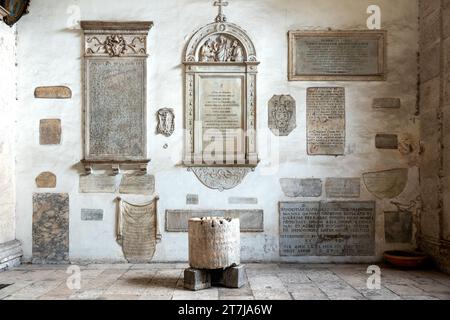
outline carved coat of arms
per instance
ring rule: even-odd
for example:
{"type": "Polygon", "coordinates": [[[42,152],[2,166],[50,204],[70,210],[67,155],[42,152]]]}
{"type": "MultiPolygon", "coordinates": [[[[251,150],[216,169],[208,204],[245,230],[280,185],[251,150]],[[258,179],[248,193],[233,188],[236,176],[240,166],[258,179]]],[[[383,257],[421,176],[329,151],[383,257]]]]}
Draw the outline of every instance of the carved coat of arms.
{"type": "Polygon", "coordinates": [[[173,109],[165,108],[158,110],[157,115],[158,120],[157,133],[165,136],[168,137],[172,135],[174,131],[175,126],[174,121],[175,117],[173,109]]]}
{"type": "Polygon", "coordinates": [[[269,114],[269,127],[274,134],[278,136],[288,136],[296,127],[296,104],[294,99],[289,95],[275,95],[269,102],[269,108],[268,106],[269,114]]]}

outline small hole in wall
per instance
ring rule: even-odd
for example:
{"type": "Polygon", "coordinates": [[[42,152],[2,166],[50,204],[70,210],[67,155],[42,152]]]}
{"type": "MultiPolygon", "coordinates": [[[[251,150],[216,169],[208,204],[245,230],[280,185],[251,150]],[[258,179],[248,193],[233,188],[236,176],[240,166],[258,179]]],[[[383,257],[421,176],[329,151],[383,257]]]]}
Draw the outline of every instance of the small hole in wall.
{"type": "Polygon", "coordinates": [[[169,145],[168,147],[168,144],[164,144],[163,147],[164,149],[168,149],[169,145]]]}

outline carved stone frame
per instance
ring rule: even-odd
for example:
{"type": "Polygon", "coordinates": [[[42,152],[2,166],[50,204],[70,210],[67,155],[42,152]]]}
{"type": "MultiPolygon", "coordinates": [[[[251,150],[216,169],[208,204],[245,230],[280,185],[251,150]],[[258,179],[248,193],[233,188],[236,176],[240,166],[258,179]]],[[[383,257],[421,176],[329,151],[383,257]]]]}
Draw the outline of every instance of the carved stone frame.
{"type": "Polygon", "coordinates": [[[153,23],[149,21],[139,22],[119,22],[97,21],[82,21],[81,26],[84,32],[84,82],[83,86],[84,98],[84,158],[82,162],[87,173],[91,173],[94,165],[110,166],[115,174],[119,173],[121,166],[136,167],[140,170],[146,172],[149,160],[147,157],[147,105],[146,101],[147,97],[147,35],[153,23]],[[143,130],[141,145],[142,154],[138,156],[125,156],[109,154],[107,155],[93,155],[90,151],[90,141],[89,136],[90,122],[89,117],[90,113],[89,92],[89,63],[93,61],[123,61],[128,60],[142,62],[142,123],[139,123],[143,130]],[[117,40],[117,42],[111,44],[110,39],[117,40]]]}
{"type": "Polygon", "coordinates": [[[313,31],[289,31],[288,36],[288,80],[291,81],[385,81],[387,72],[387,30],[341,30],[333,31],[315,30],[313,31]],[[378,40],[378,73],[376,74],[361,75],[349,74],[338,75],[332,74],[321,74],[299,75],[296,74],[296,64],[295,43],[297,39],[304,37],[329,37],[340,38],[345,37],[378,40]]]}
{"type": "Polygon", "coordinates": [[[256,167],[258,163],[258,158],[256,132],[256,93],[257,67],[260,63],[257,61],[255,48],[247,33],[238,26],[234,24],[225,22],[215,22],[207,25],[195,32],[186,46],[183,64],[185,68],[185,136],[184,155],[183,162],[185,166],[192,167],[217,167],[238,166],[256,167]],[[244,130],[246,134],[244,145],[244,159],[233,164],[220,162],[221,163],[205,163],[203,156],[203,150],[200,149],[197,142],[199,141],[195,134],[196,130],[195,122],[199,107],[196,92],[199,77],[204,76],[216,76],[243,77],[243,104],[244,130]],[[205,40],[213,36],[219,36],[221,35],[227,36],[238,41],[242,48],[244,53],[242,62],[201,62],[199,56],[200,49],[205,40]]]}

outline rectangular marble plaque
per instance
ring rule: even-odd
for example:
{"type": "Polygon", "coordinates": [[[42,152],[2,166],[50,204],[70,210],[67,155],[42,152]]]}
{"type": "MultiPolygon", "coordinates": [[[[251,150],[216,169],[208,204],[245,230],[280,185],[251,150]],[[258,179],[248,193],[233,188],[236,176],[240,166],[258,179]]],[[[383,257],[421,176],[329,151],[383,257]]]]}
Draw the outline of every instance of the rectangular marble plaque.
{"type": "Polygon", "coordinates": [[[373,101],[373,108],[380,109],[397,109],[401,107],[401,99],[399,98],[375,98],[373,101]]]}
{"type": "Polygon", "coordinates": [[[146,145],[146,58],[129,57],[120,59],[96,58],[86,59],[86,160],[122,161],[127,160],[141,160],[147,158],[146,145]]]}
{"type": "Polygon", "coordinates": [[[264,221],[263,223],[264,215],[263,210],[166,210],[166,232],[188,232],[188,221],[190,218],[201,217],[223,217],[240,218],[240,228],[241,232],[264,232],[264,221]]]}
{"type": "Polygon", "coordinates": [[[32,237],[32,247],[33,263],[67,263],[69,256],[69,194],[35,193],[33,196],[33,214],[32,237]]]}
{"type": "Polygon", "coordinates": [[[241,197],[230,197],[228,200],[228,204],[234,204],[239,205],[237,204],[246,205],[254,205],[258,204],[258,200],[257,198],[241,197]]]}
{"type": "Polygon", "coordinates": [[[398,149],[398,136],[393,134],[377,134],[375,138],[375,142],[377,150],[378,149],[398,149]]]}
{"type": "Polygon", "coordinates": [[[84,175],[80,176],[79,181],[79,187],[81,193],[115,193],[117,189],[117,176],[103,175],[96,175],[92,174],[90,175],[84,175]]]}
{"type": "Polygon", "coordinates": [[[245,151],[243,131],[244,129],[244,106],[245,92],[244,94],[245,77],[240,75],[234,76],[203,75],[198,77],[199,99],[199,118],[202,123],[203,136],[202,145],[202,150],[206,150],[211,143],[217,144],[217,140],[216,136],[220,133],[222,141],[222,150],[227,153],[238,153],[243,154],[245,151]]]}
{"type": "Polygon", "coordinates": [[[189,205],[198,205],[199,203],[199,196],[195,194],[190,194],[186,195],[186,204],[189,205]]]}
{"type": "Polygon", "coordinates": [[[351,80],[355,81],[362,80],[385,80],[386,66],[386,32],[377,30],[375,31],[289,31],[289,81],[320,81],[351,80]]]}
{"type": "Polygon", "coordinates": [[[280,184],[283,192],[285,196],[293,198],[298,197],[320,197],[322,194],[322,179],[305,179],[285,178],[280,179],[280,184]]]}
{"type": "Polygon", "coordinates": [[[375,202],[281,202],[279,206],[280,220],[280,256],[375,256],[375,202]]]}
{"type": "Polygon", "coordinates": [[[345,88],[339,87],[318,87],[307,89],[307,149],[309,155],[344,155],[345,151],[345,141],[346,137],[345,128],[345,88]]]}
{"type": "Polygon", "coordinates": [[[155,189],[155,180],[153,175],[141,174],[139,175],[123,175],[119,188],[119,192],[123,194],[146,194],[150,195],[154,193],[155,189]]]}
{"type": "Polygon", "coordinates": [[[103,219],[103,210],[101,209],[81,209],[81,220],[84,221],[102,221],[103,219]]]}
{"type": "Polygon", "coordinates": [[[359,198],[360,196],[361,178],[327,178],[325,186],[327,198],[359,198]]]}

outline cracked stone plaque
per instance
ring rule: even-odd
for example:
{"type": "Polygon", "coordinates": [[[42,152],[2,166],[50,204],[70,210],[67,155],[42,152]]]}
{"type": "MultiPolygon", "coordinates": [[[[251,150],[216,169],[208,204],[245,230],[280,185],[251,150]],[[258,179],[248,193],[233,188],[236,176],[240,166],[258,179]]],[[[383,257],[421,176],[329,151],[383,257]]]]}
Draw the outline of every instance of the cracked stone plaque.
{"type": "Polygon", "coordinates": [[[280,256],[375,256],[375,202],[281,202],[279,206],[280,240],[280,256]]]}
{"type": "Polygon", "coordinates": [[[296,103],[293,97],[289,95],[274,95],[268,104],[268,124],[270,129],[274,135],[279,136],[287,136],[297,127],[296,120],[296,103]]]}
{"type": "Polygon", "coordinates": [[[280,180],[280,184],[285,196],[294,198],[297,197],[320,197],[322,194],[322,179],[300,179],[282,178],[280,180]]]}
{"type": "Polygon", "coordinates": [[[146,194],[150,195],[154,193],[155,189],[155,179],[153,175],[140,174],[138,175],[124,175],[122,178],[119,189],[119,192],[123,194],[146,194]]]}
{"type": "Polygon", "coordinates": [[[325,188],[327,197],[332,198],[360,198],[360,193],[361,179],[359,178],[326,178],[325,188]]]}
{"type": "Polygon", "coordinates": [[[376,197],[380,199],[392,199],[398,196],[403,192],[406,187],[408,180],[408,174],[409,170],[406,168],[402,169],[395,169],[376,172],[367,173],[363,174],[363,178],[366,188],[376,197]]]}
{"type": "Polygon", "coordinates": [[[79,183],[79,188],[81,193],[115,193],[117,189],[117,176],[103,175],[96,175],[92,174],[90,175],[86,175],[80,176],[79,183]]]}

